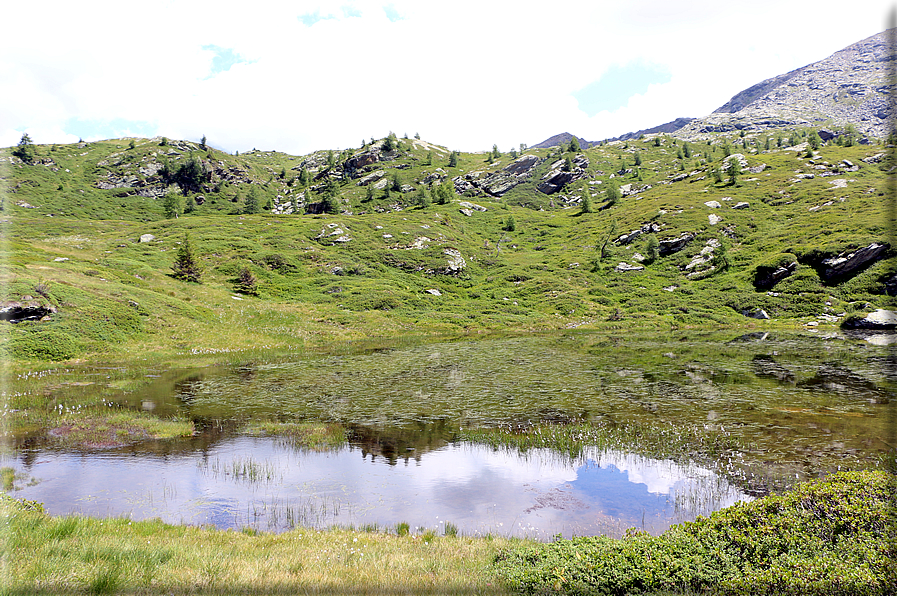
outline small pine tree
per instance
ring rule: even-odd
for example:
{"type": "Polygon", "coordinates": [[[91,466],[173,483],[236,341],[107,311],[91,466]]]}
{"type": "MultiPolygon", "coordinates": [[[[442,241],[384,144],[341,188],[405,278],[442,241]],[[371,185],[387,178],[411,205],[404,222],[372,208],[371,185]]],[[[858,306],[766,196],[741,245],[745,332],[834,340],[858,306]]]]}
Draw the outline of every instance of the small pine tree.
{"type": "Polygon", "coordinates": [[[581,213],[586,214],[593,213],[593,208],[590,193],[586,191],[583,197],[581,205],[581,213]]]}
{"type": "Polygon", "coordinates": [[[457,151],[452,151],[450,154],[448,163],[448,167],[457,167],[458,165],[459,152],[457,151]]]}
{"type": "Polygon", "coordinates": [[[578,152],[581,150],[581,146],[577,138],[574,136],[570,141],[568,148],[568,152],[578,152]]]}
{"type": "Polygon", "coordinates": [[[33,143],[30,137],[27,133],[23,133],[21,138],[15,149],[13,150],[13,154],[24,162],[29,164],[33,161],[35,154],[33,143]]]}
{"type": "Polygon", "coordinates": [[[341,206],[337,190],[335,186],[332,186],[328,188],[324,198],[324,212],[330,214],[340,214],[341,206]]]}
{"type": "Polygon", "coordinates": [[[659,242],[655,234],[650,234],[645,248],[645,262],[648,264],[652,263],[659,258],[659,242]]]}
{"type": "Polygon", "coordinates": [[[204,150],[208,149],[207,148],[207,139],[205,135],[203,135],[200,142],[200,147],[204,150]]]}
{"type": "Polygon", "coordinates": [[[497,144],[494,144],[492,149],[491,156],[493,160],[496,160],[500,158],[502,154],[501,153],[498,148],[497,144]]]}
{"type": "Polygon", "coordinates": [[[737,185],[738,177],[741,173],[741,166],[739,160],[734,158],[730,159],[726,169],[726,173],[729,177],[729,181],[730,185],[737,185]]]}
{"type": "Polygon", "coordinates": [[[684,142],[682,147],[683,153],[685,158],[691,158],[692,153],[690,147],[687,142],[684,142]]]}
{"type": "Polygon", "coordinates": [[[426,188],[422,188],[417,197],[416,204],[422,209],[428,208],[431,204],[431,200],[426,188]]]}
{"type": "Polygon", "coordinates": [[[243,266],[239,273],[237,281],[235,285],[235,292],[251,295],[258,295],[257,280],[251,271],[248,266],[243,266]]]}
{"type": "Polygon", "coordinates": [[[435,188],[436,202],[441,205],[450,204],[454,193],[454,187],[453,183],[450,179],[446,179],[435,188]]]}
{"type": "Polygon", "coordinates": [[[400,176],[398,172],[394,172],[392,178],[391,186],[391,190],[398,192],[401,192],[402,182],[400,176]]]}
{"type": "Polygon", "coordinates": [[[259,202],[258,190],[256,186],[252,186],[244,201],[243,212],[245,214],[253,214],[258,213],[260,209],[259,202]]]}
{"type": "Polygon", "coordinates": [[[425,160],[424,165],[429,166],[431,166],[433,162],[433,152],[429,151],[427,155],[426,162],[425,160]]]}
{"type": "Polygon", "coordinates": [[[513,215],[509,215],[507,219],[503,228],[505,231],[512,232],[516,230],[516,223],[513,215]]]}
{"type": "Polygon", "coordinates": [[[642,164],[642,160],[640,156],[640,152],[636,151],[635,154],[634,158],[634,162],[635,166],[641,166],[642,164]]]}
{"type": "MultiPolygon", "coordinates": [[[[132,150],[136,148],[136,144],[133,138],[129,142],[129,147],[128,145],[129,150],[132,150]]],[[[54,145],[54,149],[55,151],[55,147],[54,145]]]]}
{"type": "Polygon", "coordinates": [[[660,147],[662,142],[660,137],[659,136],[654,138],[654,146],[656,147],[660,147]]]}
{"type": "Polygon", "coordinates": [[[616,205],[619,201],[620,197],[620,192],[618,188],[615,184],[612,183],[608,185],[605,193],[607,202],[609,207],[616,205]]]}
{"type": "Polygon", "coordinates": [[[185,234],[183,241],[177,250],[176,254],[175,261],[172,267],[174,277],[182,281],[199,283],[201,276],[201,268],[194,254],[189,235],[185,234]]]}
{"type": "Polygon", "coordinates": [[[180,197],[174,192],[168,192],[163,197],[162,202],[162,206],[165,218],[169,219],[178,217],[182,210],[180,197]]]}
{"type": "Polygon", "coordinates": [[[563,170],[569,172],[573,170],[573,163],[570,157],[566,156],[564,161],[563,170]]]}

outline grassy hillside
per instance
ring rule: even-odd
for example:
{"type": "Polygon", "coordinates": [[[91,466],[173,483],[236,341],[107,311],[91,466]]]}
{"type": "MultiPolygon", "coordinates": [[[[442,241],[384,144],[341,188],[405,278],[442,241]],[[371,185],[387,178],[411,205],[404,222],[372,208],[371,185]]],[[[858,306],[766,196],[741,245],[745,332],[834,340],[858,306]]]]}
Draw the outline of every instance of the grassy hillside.
{"type": "Polygon", "coordinates": [[[331,340],[409,333],[457,333],[573,327],[656,328],[699,326],[836,325],[847,316],[891,304],[884,288],[895,262],[890,254],[850,275],[826,280],[824,259],[888,240],[882,147],[825,145],[807,158],[807,131],[784,131],[760,136],[714,135],[698,145],[662,135],[572,151],[562,148],[527,150],[537,163],[526,179],[498,197],[475,187],[513,162],[517,156],[460,152],[450,168],[451,150],[416,139],[381,139],[351,151],[319,151],[303,157],[265,150],[232,155],[191,142],[162,139],[122,139],[71,145],[37,145],[29,162],[14,156],[15,148],[2,150],[2,297],[6,304],[52,308],[45,320],[3,325],[6,355],[25,360],[222,353],[259,349],[290,349],[331,340]],[[176,280],[170,267],[188,235],[204,274],[199,284],[176,280]],[[563,170],[565,158],[575,179],[554,195],[537,189],[545,177],[563,170]],[[756,286],[758,273],[793,263],[794,272],[771,288],[756,286]],[[731,153],[744,155],[745,167],[733,181],[725,157],[731,153]],[[683,250],[666,253],[664,239],[692,237],[683,250]],[[744,316],[763,309],[774,323],[744,316]],[[635,230],[646,230],[628,244],[618,238],[635,230]],[[253,284],[238,286],[244,268],[253,284]]]}

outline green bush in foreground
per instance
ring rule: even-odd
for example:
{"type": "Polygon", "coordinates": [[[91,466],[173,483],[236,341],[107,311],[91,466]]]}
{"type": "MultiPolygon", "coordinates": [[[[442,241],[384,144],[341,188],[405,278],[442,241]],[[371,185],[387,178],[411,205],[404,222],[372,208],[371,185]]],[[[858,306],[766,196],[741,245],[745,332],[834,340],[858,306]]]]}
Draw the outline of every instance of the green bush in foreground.
{"type": "Polygon", "coordinates": [[[897,595],[897,566],[894,549],[895,511],[893,497],[894,477],[884,472],[841,472],[826,478],[798,485],[789,493],[738,504],[692,522],[675,526],[658,537],[632,531],[620,540],[603,537],[561,540],[548,544],[513,548],[501,552],[495,559],[495,570],[513,587],[526,593],[631,594],[658,592],[704,592],[734,594],[897,595]]]}

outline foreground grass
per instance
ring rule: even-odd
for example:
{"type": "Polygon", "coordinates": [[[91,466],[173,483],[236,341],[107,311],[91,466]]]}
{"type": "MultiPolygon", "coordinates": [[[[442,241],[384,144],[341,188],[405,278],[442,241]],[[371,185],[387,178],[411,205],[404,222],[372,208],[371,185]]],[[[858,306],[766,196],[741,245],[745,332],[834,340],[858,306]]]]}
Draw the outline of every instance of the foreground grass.
{"type": "Polygon", "coordinates": [[[4,499],[2,594],[53,594],[84,593],[167,594],[496,594],[510,594],[490,571],[489,564],[499,550],[519,542],[501,538],[489,539],[456,536],[410,535],[382,532],[364,532],[338,529],[323,531],[299,529],[281,534],[260,534],[170,525],[157,521],[130,521],[124,518],[98,519],[79,517],[49,517],[37,506],[4,499]]]}
{"type": "Polygon", "coordinates": [[[796,486],[791,492],[737,505],[673,528],[658,537],[632,531],[620,541],[604,537],[578,538],[541,545],[527,540],[408,534],[407,524],[397,524],[395,531],[315,530],[299,529],[281,534],[262,534],[170,525],[157,521],[47,516],[40,504],[3,497],[3,594],[123,593],[128,594],[509,594],[513,591],[535,594],[795,594],[892,595],[896,593],[894,476],[881,472],[848,472],[796,486]]]}
{"type": "Polygon", "coordinates": [[[676,526],[658,537],[635,531],[620,540],[599,537],[557,541],[551,544],[521,545],[505,550],[496,559],[496,570],[510,585],[525,593],[604,594],[635,594],[671,591],[735,594],[798,594],[889,595],[897,593],[897,569],[894,536],[896,518],[894,504],[894,477],[884,472],[848,472],[796,486],[792,491],[723,509],[706,518],[676,526]]]}

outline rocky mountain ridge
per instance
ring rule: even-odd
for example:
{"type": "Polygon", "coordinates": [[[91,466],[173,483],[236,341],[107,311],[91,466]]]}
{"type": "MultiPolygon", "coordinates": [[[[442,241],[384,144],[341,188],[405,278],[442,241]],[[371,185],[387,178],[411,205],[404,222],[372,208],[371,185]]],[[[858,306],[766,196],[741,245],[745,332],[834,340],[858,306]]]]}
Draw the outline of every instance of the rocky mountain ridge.
{"type": "MultiPolygon", "coordinates": [[[[727,103],[703,118],[679,118],[658,126],[624,134],[606,141],[624,141],[634,139],[644,134],[669,133],[691,140],[710,133],[740,130],[752,131],[799,126],[826,126],[842,129],[853,126],[862,138],[885,138],[888,133],[891,110],[888,105],[889,95],[894,89],[888,78],[895,56],[888,43],[889,31],[884,31],[849,46],[822,60],[760,82],[734,95],[727,103]]],[[[547,148],[569,142],[572,134],[562,132],[532,147],[547,148]]],[[[597,144],[579,139],[583,147],[597,144]]]]}
{"type": "Polygon", "coordinates": [[[888,42],[889,31],[884,31],[849,46],[824,59],[793,71],[763,81],[737,94],[728,102],[706,117],[694,120],[676,133],[684,138],[696,138],[705,133],[738,130],[759,130],[796,126],[831,126],[837,128],[855,127],[862,137],[883,138],[888,134],[890,111],[888,103],[890,94],[895,89],[888,79],[895,55],[888,42]]]}

